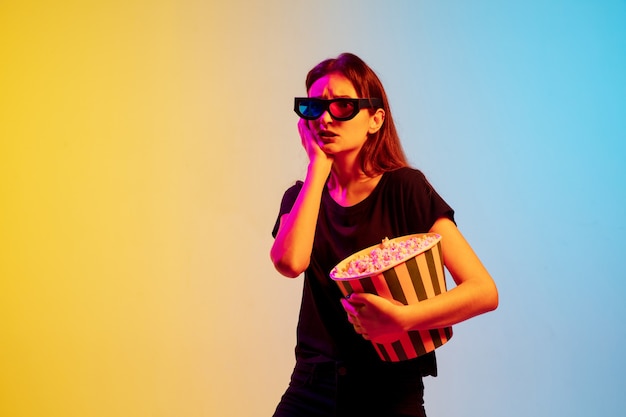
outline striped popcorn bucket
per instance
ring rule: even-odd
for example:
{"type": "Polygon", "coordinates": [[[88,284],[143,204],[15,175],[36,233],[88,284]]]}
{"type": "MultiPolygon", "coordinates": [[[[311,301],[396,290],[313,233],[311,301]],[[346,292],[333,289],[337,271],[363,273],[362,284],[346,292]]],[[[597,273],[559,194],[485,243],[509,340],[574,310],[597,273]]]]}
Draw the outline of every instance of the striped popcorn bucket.
{"type": "MultiPolygon", "coordinates": [[[[431,233],[405,236],[389,240],[388,242],[399,242],[416,237],[429,237],[431,242],[410,258],[392,262],[383,269],[376,271],[348,277],[341,276],[337,271],[342,270],[352,259],[365,256],[380,245],[375,245],[358,252],[340,262],[332,271],[330,276],[337,284],[344,297],[354,292],[365,292],[375,294],[404,305],[413,304],[436,296],[446,291],[446,286],[440,235],[431,233]]],[[[402,335],[401,339],[388,343],[372,343],[379,356],[383,361],[396,362],[415,358],[432,351],[446,343],[452,336],[452,327],[418,331],[410,331],[402,335]]]]}

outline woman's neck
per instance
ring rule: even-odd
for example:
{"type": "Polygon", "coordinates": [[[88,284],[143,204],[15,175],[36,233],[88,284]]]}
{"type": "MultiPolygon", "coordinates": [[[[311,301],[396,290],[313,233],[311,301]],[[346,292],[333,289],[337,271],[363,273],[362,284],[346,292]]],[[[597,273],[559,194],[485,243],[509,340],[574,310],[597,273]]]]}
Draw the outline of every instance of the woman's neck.
{"type": "Polygon", "coordinates": [[[380,180],[382,174],[371,176],[366,175],[356,164],[349,168],[338,165],[333,165],[327,185],[331,197],[340,205],[346,207],[354,205],[362,201],[370,195],[380,180]]]}

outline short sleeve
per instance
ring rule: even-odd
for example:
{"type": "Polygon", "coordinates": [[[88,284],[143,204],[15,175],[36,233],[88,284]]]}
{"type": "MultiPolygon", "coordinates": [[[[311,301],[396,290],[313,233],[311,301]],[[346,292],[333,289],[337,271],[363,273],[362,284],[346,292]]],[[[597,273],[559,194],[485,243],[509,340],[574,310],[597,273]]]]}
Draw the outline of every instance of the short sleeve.
{"type": "Polygon", "coordinates": [[[421,187],[423,187],[423,201],[426,203],[422,206],[424,209],[424,217],[429,226],[429,230],[437,220],[443,217],[448,218],[455,223],[454,215],[454,211],[452,208],[433,187],[425,176],[421,171],[415,171],[418,173],[420,182],[422,183],[421,187]]]}
{"type": "Polygon", "coordinates": [[[303,181],[297,181],[295,184],[285,191],[281,203],[279,213],[276,220],[274,227],[272,231],[272,236],[276,237],[279,229],[280,223],[280,218],[285,214],[289,213],[294,205],[296,200],[303,185],[303,181]]]}
{"type": "Polygon", "coordinates": [[[391,182],[391,196],[395,201],[397,205],[396,212],[405,219],[408,230],[412,233],[421,233],[429,231],[435,222],[442,217],[448,218],[454,222],[454,210],[439,194],[433,187],[421,171],[413,168],[405,168],[392,172],[391,182]]]}

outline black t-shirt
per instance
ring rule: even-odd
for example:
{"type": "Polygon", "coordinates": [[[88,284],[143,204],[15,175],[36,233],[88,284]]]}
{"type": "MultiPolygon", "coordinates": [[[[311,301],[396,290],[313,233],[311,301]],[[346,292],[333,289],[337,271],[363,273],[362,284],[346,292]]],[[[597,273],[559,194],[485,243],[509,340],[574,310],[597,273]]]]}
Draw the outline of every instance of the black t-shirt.
{"type": "MultiPolygon", "coordinates": [[[[407,167],[385,173],[371,194],[364,200],[350,207],[340,206],[330,195],[327,188],[323,190],[310,264],[305,272],[303,293],[297,333],[296,360],[308,362],[339,361],[355,363],[363,366],[380,364],[381,360],[371,344],[354,331],[340,302],[342,295],[337,286],[329,277],[330,270],[341,260],[357,251],[380,242],[386,237],[390,239],[408,234],[428,232],[438,218],[447,217],[454,221],[454,211],[435,191],[421,171],[407,167]]],[[[285,192],[273,234],[277,235],[280,218],[283,214],[289,213],[304,183],[299,181],[285,192]]],[[[423,375],[436,375],[435,356],[433,352],[411,361],[405,361],[407,366],[417,366],[423,375]]]]}

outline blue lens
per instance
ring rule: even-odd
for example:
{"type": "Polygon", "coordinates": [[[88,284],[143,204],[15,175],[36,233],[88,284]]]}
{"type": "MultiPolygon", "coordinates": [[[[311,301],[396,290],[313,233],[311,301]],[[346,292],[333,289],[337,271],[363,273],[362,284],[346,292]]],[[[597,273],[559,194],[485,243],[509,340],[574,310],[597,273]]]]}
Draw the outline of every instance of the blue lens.
{"type": "Polygon", "coordinates": [[[311,100],[304,100],[299,103],[299,109],[300,113],[306,117],[317,118],[323,113],[325,109],[323,104],[319,102],[311,100]]]}

